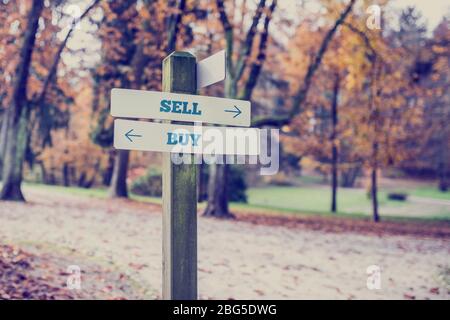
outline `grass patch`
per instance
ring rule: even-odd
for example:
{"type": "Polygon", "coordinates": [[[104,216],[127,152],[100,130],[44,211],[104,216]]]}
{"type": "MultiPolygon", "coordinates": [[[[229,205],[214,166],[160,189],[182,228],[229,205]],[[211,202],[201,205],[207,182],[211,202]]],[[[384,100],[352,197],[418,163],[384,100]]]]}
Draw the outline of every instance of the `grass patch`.
{"type": "MultiPolygon", "coordinates": [[[[53,191],[72,195],[90,197],[97,198],[101,198],[105,199],[108,198],[108,190],[105,188],[93,188],[89,189],[77,187],[68,187],[53,185],[36,184],[32,183],[26,183],[24,188],[31,187],[37,189],[53,191]]],[[[162,204],[162,199],[158,197],[149,197],[137,195],[130,193],[130,199],[138,201],[158,204],[162,204]]]]}
{"type": "Polygon", "coordinates": [[[436,199],[445,200],[450,200],[450,191],[444,192],[439,191],[437,188],[427,187],[419,187],[417,188],[412,189],[405,191],[408,193],[414,196],[436,199]]]}
{"type": "MultiPolygon", "coordinates": [[[[254,206],[260,208],[268,208],[274,210],[279,210],[303,212],[328,215],[333,214],[330,212],[331,202],[331,191],[329,187],[321,186],[309,186],[307,187],[276,187],[254,188],[248,190],[248,201],[250,206],[254,206]]],[[[388,200],[386,191],[379,191],[379,201],[380,213],[382,217],[411,218],[434,219],[450,219],[450,206],[429,204],[425,205],[416,204],[410,201],[402,201],[388,200]]],[[[364,189],[344,188],[338,189],[338,214],[355,217],[360,216],[366,217],[371,216],[371,202],[364,189]]]]}
{"type": "Polygon", "coordinates": [[[96,198],[107,198],[107,189],[99,188],[91,188],[89,189],[77,187],[67,187],[54,185],[50,185],[31,183],[25,183],[24,185],[25,189],[29,187],[36,189],[51,191],[68,194],[74,195],[91,197],[96,198]]]}
{"type": "MultiPolygon", "coordinates": [[[[371,201],[367,196],[365,190],[361,189],[339,188],[338,193],[338,211],[337,215],[330,212],[331,192],[329,187],[314,185],[306,187],[279,187],[249,188],[248,193],[248,203],[230,203],[231,210],[239,210],[245,212],[257,212],[263,214],[291,214],[316,215],[358,218],[364,218],[371,217],[371,201]]],[[[416,204],[409,201],[395,201],[387,199],[387,192],[381,191],[379,195],[380,212],[382,219],[409,220],[450,220],[450,207],[446,206],[429,204],[423,205],[416,204]]],[[[79,196],[98,198],[108,198],[107,189],[89,189],[74,187],[53,186],[27,183],[24,188],[30,187],[79,196]]],[[[162,199],[158,197],[149,197],[130,194],[132,200],[156,204],[162,204],[162,199]]],[[[416,188],[415,195],[424,197],[428,194],[438,194],[426,188],[416,188]]],[[[204,208],[206,204],[201,202],[198,209],[204,208]]]]}
{"type": "MultiPolygon", "coordinates": [[[[320,186],[314,187],[277,187],[253,188],[248,190],[248,199],[249,204],[272,208],[293,209],[311,212],[329,212],[331,205],[331,192],[329,188],[320,186]]],[[[370,206],[371,203],[364,190],[360,189],[344,189],[342,188],[338,190],[338,205],[340,213],[350,213],[357,214],[362,212],[365,207],[370,206]]],[[[399,206],[403,204],[398,202],[388,200],[385,193],[381,192],[379,196],[380,205],[386,205],[399,206]]]]}

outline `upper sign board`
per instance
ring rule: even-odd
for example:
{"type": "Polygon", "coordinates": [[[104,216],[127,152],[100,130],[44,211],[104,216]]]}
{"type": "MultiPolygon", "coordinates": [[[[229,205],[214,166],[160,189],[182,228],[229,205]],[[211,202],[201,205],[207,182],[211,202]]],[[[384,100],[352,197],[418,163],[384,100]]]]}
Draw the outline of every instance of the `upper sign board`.
{"type": "Polygon", "coordinates": [[[193,95],[151,91],[124,89],[113,88],[111,92],[111,115],[115,117],[130,118],[141,118],[193,122],[197,122],[237,126],[250,126],[251,112],[251,104],[249,101],[193,95]]]}
{"type": "Polygon", "coordinates": [[[224,80],[226,76],[226,54],[225,50],[221,50],[215,54],[208,57],[201,61],[197,63],[197,89],[199,89],[213,84],[224,80]]]}

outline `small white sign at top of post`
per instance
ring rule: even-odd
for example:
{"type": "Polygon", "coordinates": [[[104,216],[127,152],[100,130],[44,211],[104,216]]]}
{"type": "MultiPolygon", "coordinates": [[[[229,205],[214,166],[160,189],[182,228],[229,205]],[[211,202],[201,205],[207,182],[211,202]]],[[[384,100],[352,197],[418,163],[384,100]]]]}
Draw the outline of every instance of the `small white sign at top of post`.
{"type": "Polygon", "coordinates": [[[225,50],[221,50],[215,54],[208,57],[201,61],[197,63],[197,89],[199,89],[224,80],[226,76],[226,54],[225,50]]]}

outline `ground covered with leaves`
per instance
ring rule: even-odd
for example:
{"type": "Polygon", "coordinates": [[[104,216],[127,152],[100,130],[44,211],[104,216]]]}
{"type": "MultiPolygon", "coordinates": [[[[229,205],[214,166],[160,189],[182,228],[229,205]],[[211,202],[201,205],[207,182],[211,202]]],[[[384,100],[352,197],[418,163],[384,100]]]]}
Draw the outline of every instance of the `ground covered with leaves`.
{"type": "MultiPolygon", "coordinates": [[[[376,226],[368,220],[326,217],[265,215],[255,212],[237,212],[237,219],[232,222],[200,217],[198,230],[199,294],[202,299],[450,299],[450,235],[448,222],[400,222],[386,221],[376,226]],[[381,268],[381,287],[375,291],[367,288],[367,268],[374,265],[381,268]]],[[[9,202],[0,202],[0,298],[8,299],[159,299],[161,295],[161,206],[133,201],[100,199],[61,193],[49,193],[42,189],[30,187],[25,189],[28,202],[24,204],[9,202]],[[68,266],[79,266],[81,273],[81,290],[70,290],[67,286],[68,266]]]]}
{"type": "MultiPolygon", "coordinates": [[[[35,275],[36,267],[36,257],[17,248],[12,246],[0,245],[0,299],[7,299],[73,299],[74,295],[67,290],[57,286],[52,285],[45,273],[41,268],[40,275],[35,275]]],[[[53,269],[51,273],[57,273],[53,269]]],[[[49,269],[44,271],[49,271],[49,269]]]]}

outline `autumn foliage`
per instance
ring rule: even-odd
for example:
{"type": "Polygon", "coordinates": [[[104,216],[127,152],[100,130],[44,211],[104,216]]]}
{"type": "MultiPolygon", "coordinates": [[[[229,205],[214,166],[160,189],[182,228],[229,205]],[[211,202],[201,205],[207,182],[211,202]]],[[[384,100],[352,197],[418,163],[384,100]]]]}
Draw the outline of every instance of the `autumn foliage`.
{"type": "MultiPolygon", "coordinates": [[[[378,221],[377,196],[377,179],[386,170],[399,170],[412,175],[424,175],[437,178],[440,190],[447,190],[450,169],[449,52],[450,31],[448,18],[444,18],[434,30],[427,30],[418,11],[410,7],[398,15],[391,13],[388,1],[380,1],[383,17],[380,29],[367,27],[369,1],[319,1],[322,10],[275,1],[134,1],[87,1],[75,16],[69,11],[70,1],[3,1],[0,6],[0,165],[3,182],[2,199],[23,200],[20,187],[23,178],[46,183],[87,187],[110,186],[110,196],[127,196],[128,178],[153,166],[160,166],[158,155],[113,150],[112,145],[113,123],[109,115],[110,91],[113,87],[153,90],[161,90],[161,62],[172,50],[188,50],[202,58],[224,48],[227,52],[227,78],[225,83],[204,89],[200,93],[253,100],[253,126],[281,128],[283,157],[294,156],[303,166],[332,177],[334,193],[339,186],[352,186],[357,177],[366,176],[368,192],[373,201],[374,218],[378,221]]],[[[226,189],[216,187],[226,185],[227,167],[214,169],[209,176],[216,188],[209,190],[209,215],[228,216],[226,189]]]]}

